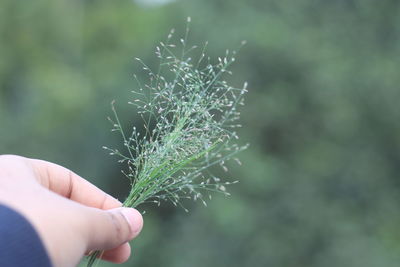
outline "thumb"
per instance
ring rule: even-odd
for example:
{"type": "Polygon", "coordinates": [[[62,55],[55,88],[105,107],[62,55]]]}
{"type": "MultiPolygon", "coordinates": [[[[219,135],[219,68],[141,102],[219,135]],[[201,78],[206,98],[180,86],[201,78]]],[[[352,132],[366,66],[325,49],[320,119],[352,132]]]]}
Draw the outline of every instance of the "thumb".
{"type": "Polygon", "coordinates": [[[88,226],[87,237],[88,250],[107,250],[121,245],[131,240],[137,236],[143,227],[143,219],[140,213],[136,209],[130,208],[115,208],[117,209],[105,210],[91,209],[94,212],[88,213],[88,226]]]}

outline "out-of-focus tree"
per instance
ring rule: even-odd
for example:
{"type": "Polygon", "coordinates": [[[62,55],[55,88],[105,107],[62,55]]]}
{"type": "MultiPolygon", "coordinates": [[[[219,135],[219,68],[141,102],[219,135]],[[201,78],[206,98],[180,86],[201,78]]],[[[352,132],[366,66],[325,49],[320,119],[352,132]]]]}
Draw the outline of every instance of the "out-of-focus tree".
{"type": "Polygon", "coordinates": [[[244,38],[249,43],[241,51],[230,82],[239,84],[248,79],[250,90],[243,112],[242,142],[252,144],[241,156],[242,166],[231,165],[231,173],[242,182],[231,188],[232,197],[226,198],[215,196],[207,208],[187,203],[192,211],[188,214],[168,206],[157,208],[146,207],[145,226],[142,235],[133,243],[134,255],[126,266],[347,266],[351,267],[398,266],[400,242],[398,205],[400,201],[400,185],[397,178],[400,168],[400,113],[397,102],[399,98],[400,2],[390,0],[313,1],[261,0],[235,1],[210,0],[196,1],[174,1],[165,5],[143,5],[143,1],[56,1],[44,0],[30,1],[2,0],[0,6],[0,153],[15,153],[52,160],[68,166],[116,196],[124,198],[127,182],[120,177],[119,166],[100,149],[101,145],[119,146],[120,140],[109,132],[106,118],[111,100],[116,99],[123,122],[139,122],[132,109],[125,104],[135,84],[131,74],[135,71],[142,75],[132,58],[140,57],[154,67],[157,63],[152,50],[165,36],[171,27],[183,32],[185,18],[192,15],[191,40],[197,44],[209,40],[209,55],[220,56],[226,48],[236,49],[244,38]]]}

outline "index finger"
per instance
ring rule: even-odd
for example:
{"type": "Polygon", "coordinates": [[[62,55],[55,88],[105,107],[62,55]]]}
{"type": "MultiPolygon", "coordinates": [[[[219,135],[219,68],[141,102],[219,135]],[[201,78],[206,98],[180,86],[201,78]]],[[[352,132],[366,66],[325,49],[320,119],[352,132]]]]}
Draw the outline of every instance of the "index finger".
{"type": "Polygon", "coordinates": [[[40,184],[52,191],[62,196],[87,206],[102,209],[110,209],[122,206],[122,203],[89,182],[68,169],[59,165],[46,161],[34,159],[27,159],[28,163],[33,169],[40,184]]]}

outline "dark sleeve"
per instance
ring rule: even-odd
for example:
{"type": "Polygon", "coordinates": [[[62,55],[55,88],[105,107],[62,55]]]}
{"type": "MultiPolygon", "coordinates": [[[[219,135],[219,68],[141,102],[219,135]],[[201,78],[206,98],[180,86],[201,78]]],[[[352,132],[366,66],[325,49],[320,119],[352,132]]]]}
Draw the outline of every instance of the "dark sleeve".
{"type": "Polygon", "coordinates": [[[21,215],[15,211],[3,205],[0,205],[0,266],[5,267],[24,267],[28,266],[33,267],[51,267],[51,263],[43,244],[33,226],[21,215]]]}

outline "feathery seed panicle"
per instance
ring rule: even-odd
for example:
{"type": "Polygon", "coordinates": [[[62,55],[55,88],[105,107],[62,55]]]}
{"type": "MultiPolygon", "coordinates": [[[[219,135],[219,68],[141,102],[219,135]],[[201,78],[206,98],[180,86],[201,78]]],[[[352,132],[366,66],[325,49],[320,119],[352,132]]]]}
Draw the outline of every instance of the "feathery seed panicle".
{"type": "Polygon", "coordinates": [[[156,55],[160,60],[160,66],[156,74],[143,61],[137,59],[149,76],[149,82],[144,86],[137,80],[139,88],[134,94],[134,99],[128,103],[135,106],[144,123],[145,135],[141,136],[139,131],[133,126],[130,135],[126,135],[121,125],[113,103],[112,108],[115,118],[112,122],[114,126],[113,130],[121,133],[127,153],[107,148],[112,156],[117,154],[120,158],[119,162],[127,163],[129,172],[123,174],[130,179],[132,188],[128,197],[124,203],[125,206],[134,207],[149,201],[159,204],[163,200],[170,200],[174,205],[178,205],[181,198],[203,199],[202,191],[217,191],[227,195],[225,187],[229,182],[222,182],[208,172],[207,168],[218,164],[227,172],[225,162],[248,146],[240,146],[233,141],[239,138],[234,129],[240,127],[236,122],[241,117],[237,107],[243,104],[243,96],[247,89],[247,83],[241,88],[235,88],[227,84],[223,77],[225,73],[230,74],[229,67],[234,61],[236,52],[230,53],[228,49],[223,58],[218,58],[217,64],[212,64],[210,60],[204,62],[205,45],[196,63],[189,55],[197,46],[187,48],[188,29],[184,38],[180,39],[182,53],[179,57],[174,51],[175,45],[171,43],[174,31],[170,32],[165,43],[161,42],[156,48],[156,55]]]}
{"type": "MultiPolygon", "coordinates": [[[[148,75],[148,82],[143,85],[135,75],[139,89],[133,91],[134,99],[128,103],[135,106],[143,122],[145,133],[141,133],[136,127],[132,127],[129,134],[126,134],[122,127],[113,103],[112,108],[114,119],[110,119],[113,125],[113,131],[120,132],[126,152],[105,147],[111,154],[119,156],[119,162],[127,164],[129,172],[122,172],[130,180],[131,190],[123,206],[134,207],[146,202],[159,204],[165,200],[170,201],[176,206],[181,206],[180,199],[187,199],[199,200],[206,205],[203,195],[205,191],[218,192],[227,195],[226,186],[236,182],[225,182],[210,173],[208,168],[215,165],[220,165],[224,171],[229,171],[224,163],[231,159],[240,164],[239,160],[233,156],[248,147],[236,144],[238,137],[235,129],[242,126],[236,122],[240,118],[239,106],[244,104],[243,96],[247,91],[247,83],[241,88],[232,87],[224,79],[224,75],[232,74],[228,67],[235,61],[236,51],[226,51],[225,56],[214,63],[205,54],[208,43],[205,43],[195,60],[190,56],[196,54],[196,46],[188,47],[187,40],[189,31],[187,27],[183,38],[176,45],[172,42],[174,30],[169,33],[166,41],[157,46],[155,53],[160,62],[158,70],[154,72],[141,60],[136,58],[148,75]]],[[[90,257],[88,266],[93,263],[100,252],[96,252],[90,257]]]]}

